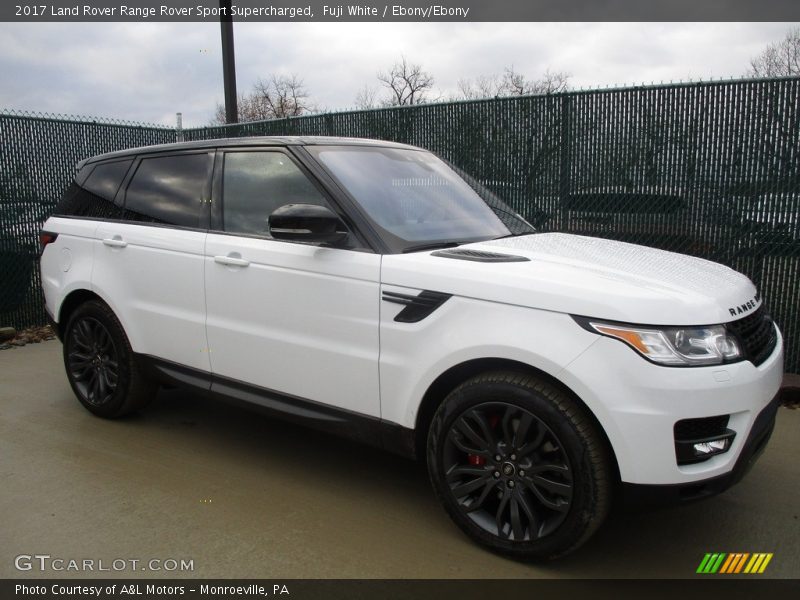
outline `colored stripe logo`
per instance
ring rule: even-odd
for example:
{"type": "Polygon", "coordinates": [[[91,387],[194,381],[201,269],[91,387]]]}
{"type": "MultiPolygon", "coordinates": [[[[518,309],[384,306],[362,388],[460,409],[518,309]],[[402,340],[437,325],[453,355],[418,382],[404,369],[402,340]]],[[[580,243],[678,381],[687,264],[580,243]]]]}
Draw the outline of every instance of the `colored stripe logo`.
{"type": "Polygon", "coordinates": [[[773,553],[706,553],[696,572],[700,574],[759,574],[764,573],[773,556],[773,553]]]}

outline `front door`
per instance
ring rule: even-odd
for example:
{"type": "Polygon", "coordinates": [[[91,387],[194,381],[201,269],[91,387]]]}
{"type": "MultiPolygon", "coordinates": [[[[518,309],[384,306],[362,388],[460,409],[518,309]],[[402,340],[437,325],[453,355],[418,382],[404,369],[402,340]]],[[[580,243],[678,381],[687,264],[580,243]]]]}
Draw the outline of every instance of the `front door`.
{"type": "Polygon", "coordinates": [[[380,415],[378,372],[379,284],[380,256],[371,252],[279,241],[268,236],[268,215],[284,204],[302,203],[331,206],[327,196],[292,156],[280,149],[230,151],[222,153],[215,202],[221,201],[215,230],[208,234],[205,251],[206,326],[213,376],[239,383],[376,417],[380,415]]]}

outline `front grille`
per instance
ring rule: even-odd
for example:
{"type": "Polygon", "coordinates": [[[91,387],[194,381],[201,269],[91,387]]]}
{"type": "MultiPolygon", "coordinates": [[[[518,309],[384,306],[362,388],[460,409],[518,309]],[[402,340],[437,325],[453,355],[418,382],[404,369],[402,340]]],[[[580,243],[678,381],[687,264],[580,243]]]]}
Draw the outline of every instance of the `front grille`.
{"type": "Polygon", "coordinates": [[[720,415],[711,417],[686,419],[678,421],[674,426],[674,433],[676,441],[691,441],[700,440],[717,437],[725,433],[729,419],[729,415],[720,415]]]}
{"type": "Polygon", "coordinates": [[[735,335],[741,344],[745,357],[757,366],[763,363],[771,354],[777,344],[777,336],[773,321],[762,304],[754,313],[736,321],[731,322],[727,324],[728,330],[735,335]]]}

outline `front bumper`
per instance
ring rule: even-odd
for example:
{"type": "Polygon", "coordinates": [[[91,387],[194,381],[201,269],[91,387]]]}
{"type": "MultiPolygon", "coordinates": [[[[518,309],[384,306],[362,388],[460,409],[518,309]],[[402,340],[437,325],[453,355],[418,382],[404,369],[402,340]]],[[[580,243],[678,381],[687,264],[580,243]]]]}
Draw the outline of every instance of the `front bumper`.
{"type": "Polygon", "coordinates": [[[678,503],[701,499],[721,493],[737,483],[744,477],[763,452],[773,432],[777,410],[781,403],[780,391],[767,406],[757,416],[732,470],[726,474],[697,482],[685,484],[661,485],[653,485],[622,483],[623,503],[630,506],[647,506],[678,503]]]}
{"type": "Polygon", "coordinates": [[[772,404],[781,387],[783,375],[783,339],[778,331],[778,341],[771,355],[759,367],[748,361],[715,366],[678,368],[655,365],[643,359],[633,350],[621,342],[605,337],[600,338],[557,376],[580,397],[597,418],[614,451],[622,484],[666,486],[698,484],[731,475],[748,451],[749,442],[755,435],[757,419],[772,404]],[[728,415],[727,427],[736,434],[728,450],[696,464],[679,464],[676,454],[675,423],[685,419],[703,419],[723,415],[728,415]]]}

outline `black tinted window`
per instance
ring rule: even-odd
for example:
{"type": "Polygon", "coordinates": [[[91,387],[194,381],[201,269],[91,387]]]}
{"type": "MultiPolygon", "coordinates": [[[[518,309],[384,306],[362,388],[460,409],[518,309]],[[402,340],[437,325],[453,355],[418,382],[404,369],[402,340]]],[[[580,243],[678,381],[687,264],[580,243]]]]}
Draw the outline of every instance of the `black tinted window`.
{"type": "Polygon", "coordinates": [[[125,220],[131,220],[160,223],[189,227],[198,227],[204,192],[208,180],[211,163],[211,155],[204,154],[179,155],[142,159],[128,187],[125,199],[125,220]]]}
{"type": "Polygon", "coordinates": [[[121,217],[121,208],[113,202],[119,188],[133,160],[125,160],[86,166],[78,175],[56,208],[55,214],[111,219],[117,219],[121,217]],[[87,177],[84,171],[88,169],[89,173],[87,177]],[[83,180],[82,186],[76,182],[83,180]]]}
{"type": "Polygon", "coordinates": [[[88,191],[108,201],[112,201],[116,195],[120,185],[131,163],[131,160],[101,164],[97,165],[82,186],[88,191]]]}
{"type": "Polygon", "coordinates": [[[323,196],[287,155],[279,152],[232,152],[225,155],[223,182],[223,212],[224,230],[232,232],[268,235],[268,217],[276,209],[287,204],[310,204],[328,206],[323,196]]]}

